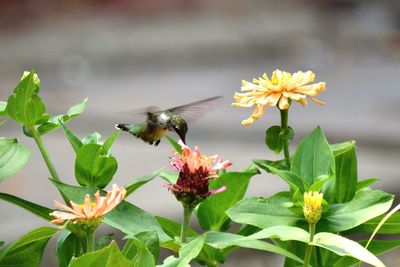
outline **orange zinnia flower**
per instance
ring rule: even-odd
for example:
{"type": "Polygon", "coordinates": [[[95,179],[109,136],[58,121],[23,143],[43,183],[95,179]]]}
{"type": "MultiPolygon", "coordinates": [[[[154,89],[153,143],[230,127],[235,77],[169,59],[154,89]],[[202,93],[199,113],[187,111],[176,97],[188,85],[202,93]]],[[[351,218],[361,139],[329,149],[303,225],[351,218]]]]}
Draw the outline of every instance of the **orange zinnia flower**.
{"type": "Polygon", "coordinates": [[[246,93],[235,93],[234,98],[236,102],[231,106],[248,108],[257,105],[250,118],[242,121],[242,125],[246,126],[251,124],[263,115],[267,106],[278,106],[280,110],[288,109],[290,105],[290,99],[299,102],[304,106],[308,105],[306,98],[309,97],[315,102],[323,106],[324,103],[315,98],[316,95],[325,90],[326,84],[323,82],[308,84],[314,81],[315,77],[314,73],[310,71],[304,72],[299,71],[293,74],[276,69],[273,73],[270,80],[265,72],[259,79],[253,79],[253,83],[243,80],[241,90],[246,93]]]}
{"type": "Polygon", "coordinates": [[[49,223],[56,224],[62,224],[66,220],[70,220],[73,224],[80,223],[84,223],[93,221],[101,219],[104,215],[116,207],[125,198],[126,194],[125,188],[120,188],[114,184],[112,191],[108,192],[105,197],[101,197],[99,190],[95,194],[95,202],[91,202],[90,195],[86,194],[83,204],[77,204],[70,200],[70,206],[64,205],[56,201],[54,202],[56,206],[65,211],[55,211],[49,214],[55,218],[49,223]]]}

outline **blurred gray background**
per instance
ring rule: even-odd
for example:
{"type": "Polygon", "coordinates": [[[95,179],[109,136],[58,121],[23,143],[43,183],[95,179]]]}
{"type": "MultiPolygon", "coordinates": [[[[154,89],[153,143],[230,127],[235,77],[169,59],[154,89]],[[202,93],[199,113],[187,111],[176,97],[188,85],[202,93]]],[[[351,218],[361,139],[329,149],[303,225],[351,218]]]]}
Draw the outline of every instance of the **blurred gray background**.
{"type": "MultiPolygon", "coordinates": [[[[1,0],[0,8],[0,100],[6,100],[16,85],[23,71],[34,68],[39,75],[42,83],[41,96],[51,114],[61,114],[88,95],[90,101],[84,114],[69,123],[69,127],[81,137],[96,130],[105,138],[114,131],[114,123],[137,122],[138,118],[121,115],[122,111],[154,105],[166,108],[218,95],[225,95],[219,105],[191,126],[187,139],[191,146],[198,145],[205,154],[218,154],[234,163],[231,169],[240,170],[256,158],[279,159],[264,146],[265,128],[280,122],[277,110],[268,108],[264,117],[251,126],[243,128],[239,123],[250,115],[251,110],[230,108],[234,92],[239,91],[242,79],[250,80],[278,68],[292,72],[311,70],[316,73],[316,81],[325,81],[328,89],[318,97],[328,103],[323,108],[312,102],[306,109],[295,103],[291,109],[289,123],[296,130],[295,144],[317,125],[321,125],[331,143],[355,139],[358,143],[359,178],[378,177],[382,180],[373,186],[397,195],[400,190],[398,165],[400,161],[400,1],[306,0],[302,1],[178,0],[162,1],[158,0],[26,1],[1,0]]],[[[22,135],[19,127],[10,121],[0,128],[1,136],[15,137],[33,149],[32,157],[22,171],[0,184],[0,190],[52,208],[53,200],[60,199],[56,189],[48,182],[49,173],[33,141],[22,135]]],[[[161,167],[168,167],[171,146],[164,140],[157,148],[123,133],[112,148],[120,166],[113,182],[124,185],[161,167]]],[[[163,181],[156,179],[128,198],[130,202],[150,212],[180,221],[180,205],[163,186],[163,181]]],[[[0,201],[0,238],[8,244],[29,230],[48,224],[18,207],[0,201]]],[[[44,141],[63,181],[74,184],[74,153],[60,130],[44,136],[44,141]]],[[[224,266],[280,266],[283,258],[262,252],[239,250],[228,258],[224,266]]],[[[264,173],[251,180],[248,196],[268,196],[287,187],[277,178],[264,173]]],[[[400,259],[395,252],[381,258],[389,266],[400,266],[400,259]]],[[[56,266],[53,250],[48,249],[43,266],[56,266]]],[[[114,231],[104,227],[103,232],[114,231]]],[[[198,227],[193,218],[193,227],[198,227]]]]}

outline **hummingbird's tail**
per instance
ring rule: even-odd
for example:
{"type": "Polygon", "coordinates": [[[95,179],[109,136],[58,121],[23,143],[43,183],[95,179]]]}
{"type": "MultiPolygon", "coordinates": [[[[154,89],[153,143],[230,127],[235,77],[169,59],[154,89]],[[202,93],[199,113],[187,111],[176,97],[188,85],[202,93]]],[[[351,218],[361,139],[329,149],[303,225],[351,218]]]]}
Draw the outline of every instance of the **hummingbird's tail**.
{"type": "Polygon", "coordinates": [[[116,124],[115,127],[116,129],[125,131],[129,131],[131,129],[127,126],[130,124],[116,124]]]}

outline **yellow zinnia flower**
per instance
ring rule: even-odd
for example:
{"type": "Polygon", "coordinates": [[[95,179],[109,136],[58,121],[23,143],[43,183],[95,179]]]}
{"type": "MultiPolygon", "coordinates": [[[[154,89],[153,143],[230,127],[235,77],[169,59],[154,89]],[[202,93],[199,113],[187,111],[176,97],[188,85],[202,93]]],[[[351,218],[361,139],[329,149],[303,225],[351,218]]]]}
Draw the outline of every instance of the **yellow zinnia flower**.
{"type": "Polygon", "coordinates": [[[323,194],[315,191],[304,192],[304,201],[303,212],[306,219],[310,224],[314,224],[318,222],[320,220],[323,209],[322,208],[323,198],[323,194]]]}
{"type": "Polygon", "coordinates": [[[288,109],[290,104],[290,99],[299,102],[304,106],[308,105],[306,98],[309,97],[315,102],[323,106],[324,103],[313,97],[324,91],[326,86],[325,82],[310,84],[315,78],[315,74],[311,71],[303,72],[299,71],[293,74],[276,69],[272,74],[271,79],[270,80],[265,72],[259,79],[253,79],[253,83],[243,80],[242,83],[241,91],[246,93],[235,93],[234,98],[236,102],[231,104],[232,106],[249,108],[255,105],[257,105],[250,118],[242,121],[242,125],[246,126],[251,124],[262,116],[267,106],[278,106],[280,110],[288,109]]]}

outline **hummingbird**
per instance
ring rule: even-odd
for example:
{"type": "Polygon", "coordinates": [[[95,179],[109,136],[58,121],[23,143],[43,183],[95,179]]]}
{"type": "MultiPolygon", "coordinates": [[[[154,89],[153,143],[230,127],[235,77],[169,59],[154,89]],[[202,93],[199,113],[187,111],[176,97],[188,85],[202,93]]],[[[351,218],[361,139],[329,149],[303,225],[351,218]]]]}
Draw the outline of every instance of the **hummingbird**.
{"type": "Polygon", "coordinates": [[[129,132],[136,137],[141,139],[151,145],[157,146],[161,141],[161,139],[171,131],[175,131],[185,145],[186,143],[185,137],[188,130],[188,124],[199,117],[213,106],[214,106],[221,96],[216,96],[191,103],[163,110],[155,111],[156,107],[149,107],[145,113],[146,117],[145,121],[135,124],[126,124],[124,123],[115,125],[116,129],[129,132]]]}

